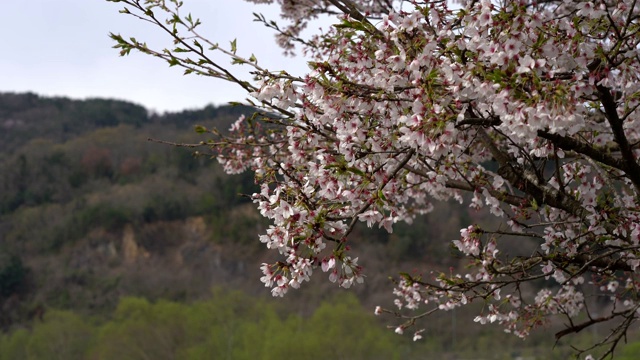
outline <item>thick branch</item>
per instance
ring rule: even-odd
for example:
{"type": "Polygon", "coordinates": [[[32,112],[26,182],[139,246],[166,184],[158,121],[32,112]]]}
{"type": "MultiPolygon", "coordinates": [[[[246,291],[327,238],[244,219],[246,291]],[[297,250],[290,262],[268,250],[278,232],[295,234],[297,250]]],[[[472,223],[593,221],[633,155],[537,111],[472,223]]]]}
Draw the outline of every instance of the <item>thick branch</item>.
{"type": "Polygon", "coordinates": [[[610,320],[618,316],[626,314],[628,312],[613,312],[611,315],[603,317],[596,318],[592,318],[580,324],[573,325],[563,330],[556,333],[555,335],[556,341],[563,337],[569,334],[573,333],[577,333],[586,328],[590,326],[601,322],[605,322],[610,320]]]}
{"type": "Polygon", "coordinates": [[[589,157],[596,161],[615,168],[624,171],[625,165],[622,161],[609,155],[604,151],[593,147],[583,142],[577,140],[573,138],[567,137],[557,134],[546,132],[548,131],[538,130],[538,136],[551,141],[557,146],[566,151],[573,151],[589,157]]]}
{"type": "MultiPolygon", "coordinates": [[[[490,195],[501,201],[514,206],[520,206],[524,203],[528,203],[531,199],[526,198],[517,196],[487,188],[490,195]]],[[[473,192],[481,188],[481,186],[475,186],[466,182],[458,180],[453,180],[449,179],[445,181],[445,186],[448,188],[463,190],[473,192]]]]}
{"type": "Polygon", "coordinates": [[[482,143],[488,148],[492,155],[499,165],[498,173],[504,178],[521,191],[531,196],[537,201],[539,205],[545,204],[565,211],[580,218],[584,218],[587,212],[580,203],[554,188],[539,182],[535,174],[523,167],[515,165],[515,161],[506,153],[499,149],[483,128],[478,128],[477,132],[482,143]]]}
{"type": "MultiPolygon", "coordinates": [[[[536,133],[540,137],[549,140],[559,147],[566,151],[571,151],[585,155],[599,162],[623,171],[627,168],[624,162],[611,156],[604,149],[598,149],[576,139],[549,132],[545,130],[540,130],[536,133]]],[[[500,125],[502,123],[500,119],[496,118],[482,119],[484,118],[466,118],[456,123],[456,127],[461,127],[466,125],[473,126],[481,126],[483,127],[500,125]]]]}
{"type": "Polygon", "coordinates": [[[618,115],[615,100],[609,89],[599,84],[597,88],[600,100],[604,108],[606,116],[620,149],[624,163],[624,171],[632,182],[638,191],[640,191],[640,166],[635,158],[631,147],[625,134],[622,121],[618,115]]]}
{"type": "MultiPolygon", "coordinates": [[[[531,198],[517,196],[496,190],[492,188],[486,188],[490,195],[501,201],[514,206],[520,206],[531,201],[531,198]]],[[[444,185],[448,188],[461,190],[470,192],[474,192],[484,187],[479,184],[473,183],[466,181],[450,179],[446,179],[444,185]]],[[[429,175],[424,172],[409,165],[404,164],[403,168],[413,173],[421,176],[424,178],[429,178],[429,175]]]]}
{"type": "Polygon", "coordinates": [[[588,267],[592,266],[602,270],[621,271],[633,271],[632,267],[622,260],[620,259],[612,258],[610,253],[604,255],[605,257],[596,255],[592,256],[584,254],[579,254],[572,258],[566,257],[562,257],[556,256],[555,261],[565,261],[569,263],[588,267]]]}
{"type": "Polygon", "coordinates": [[[496,126],[501,124],[502,123],[500,119],[496,118],[487,118],[489,119],[481,118],[464,118],[463,120],[456,122],[456,128],[459,128],[466,125],[474,126],[484,126],[482,127],[491,126],[496,126]]]}

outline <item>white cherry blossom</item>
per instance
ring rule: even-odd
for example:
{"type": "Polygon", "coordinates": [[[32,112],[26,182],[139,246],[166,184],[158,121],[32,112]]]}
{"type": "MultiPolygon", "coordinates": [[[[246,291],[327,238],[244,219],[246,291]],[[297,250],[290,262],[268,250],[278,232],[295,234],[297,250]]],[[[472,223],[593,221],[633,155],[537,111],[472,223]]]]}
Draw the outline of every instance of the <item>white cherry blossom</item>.
{"type": "Polygon", "coordinates": [[[208,145],[228,173],[254,172],[261,191],[251,196],[260,213],[273,223],[258,240],[279,254],[281,261],[262,265],[262,281],[277,297],[302,286],[318,267],[338,286],[349,287],[364,281],[365,273],[349,246],[355,226],[381,227],[390,233],[397,222],[413,223],[415,216],[429,214],[438,201],[456,200],[474,209],[485,209],[505,224],[490,228],[466,224],[452,244],[470,263],[464,270],[440,273],[426,269],[423,276],[403,274],[394,286],[395,305],[410,320],[393,327],[401,334],[433,311],[446,311],[480,302],[486,305],[474,319],[481,324],[498,324],[521,338],[553,318],[564,318],[567,328],[555,335],[561,338],[603,321],[613,326],[602,344],[612,351],[637,318],[640,256],[640,57],[640,5],[633,1],[465,1],[453,8],[446,2],[355,0],[254,0],[250,2],[277,4],[287,24],[276,26],[265,20],[286,53],[300,50],[311,59],[309,73],[298,78],[284,71],[268,71],[233,46],[227,49],[203,37],[193,25],[161,1],[121,0],[155,24],[175,25],[174,48],[154,52],[143,43],[114,36],[123,53],[135,49],[164,59],[189,71],[233,82],[246,89],[257,112],[238,119],[227,132],[211,130],[208,145]],[[611,299],[610,314],[595,319],[588,312],[593,291],[604,291],[611,299]],[[304,39],[302,32],[320,14],[334,16],[337,25],[304,39]],[[510,254],[503,244],[527,237],[538,243],[538,248],[527,256],[510,254]],[[208,54],[225,55],[234,63],[251,68],[254,79],[243,79],[208,54]],[[157,19],[158,9],[168,13],[167,19],[157,19]]]}

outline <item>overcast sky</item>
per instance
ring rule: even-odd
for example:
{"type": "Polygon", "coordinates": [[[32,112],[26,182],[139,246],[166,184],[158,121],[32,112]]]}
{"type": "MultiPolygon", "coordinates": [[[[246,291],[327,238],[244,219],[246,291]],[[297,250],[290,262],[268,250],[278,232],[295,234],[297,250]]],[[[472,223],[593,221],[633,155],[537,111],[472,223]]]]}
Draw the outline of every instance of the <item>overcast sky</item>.
{"type": "MultiPolygon", "coordinates": [[[[220,104],[245,99],[245,94],[237,87],[214,79],[195,76],[183,76],[181,69],[171,68],[160,60],[141,54],[133,54],[120,58],[112,40],[107,37],[109,32],[132,36],[152,44],[166,44],[167,38],[157,28],[117,12],[123,5],[102,0],[4,0],[0,12],[0,28],[4,39],[0,52],[0,92],[33,92],[43,95],[67,96],[74,98],[101,97],[122,99],[134,102],[156,111],[168,111],[199,108],[211,103],[220,104]]],[[[248,56],[255,52],[261,65],[273,70],[285,68],[299,75],[307,68],[303,58],[283,58],[282,51],[275,44],[272,32],[253,20],[252,12],[260,12],[274,19],[278,12],[277,7],[250,4],[240,0],[184,0],[186,8],[203,21],[202,33],[213,41],[222,44],[238,38],[238,53],[248,56]]]]}

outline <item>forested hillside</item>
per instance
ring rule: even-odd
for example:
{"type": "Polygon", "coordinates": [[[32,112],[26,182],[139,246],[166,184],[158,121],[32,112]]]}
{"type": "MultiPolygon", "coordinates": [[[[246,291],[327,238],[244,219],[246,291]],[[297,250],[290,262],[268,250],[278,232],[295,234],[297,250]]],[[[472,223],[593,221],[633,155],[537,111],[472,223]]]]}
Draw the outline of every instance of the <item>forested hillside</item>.
{"type": "MultiPolygon", "coordinates": [[[[350,291],[359,298],[345,298],[343,292],[324,281],[316,281],[275,304],[259,280],[259,264],[271,259],[257,239],[267,224],[244,195],[256,191],[250,174],[226,176],[216,162],[206,156],[194,157],[191,150],[147,140],[151,138],[192,144],[207,139],[193,130],[196,124],[225,129],[241,114],[250,114],[251,108],[226,106],[177,113],[153,114],[140,106],[122,101],[95,99],[82,101],[11,93],[0,95],[0,325],[5,333],[2,349],[19,354],[31,346],[33,358],[38,358],[39,345],[56,342],[48,327],[87,332],[87,338],[78,342],[79,350],[67,358],[83,358],[91,354],[107,359],[140,357],[111,353],[110,345],[122,340],[117,336],[159,323],[188,328],[205,324],[184,320],[225,306],[225,289],[235,289],[251,311],[269,310],[254,317],[229,308],[228,317],[247,327],[252,321],[279,334],[289,325],[308,319],[309,324],[297,326],[312,331],[326,326],[343,327],[356,321],[372,329],[370,344],[379,342],[382,358],[406,358],[407,354],[418,357],[426,351],[451,354],[476,351],[505,358],[518,355],[550,353],[552,340],[547,334],[536,335],[525,345],[491,327],[456,326],[456,318],[468,325],[467,313],[454,313],[432,318],[433,327],[425,331],[426,342],[408,351],[410,341],[394,334],[372,316],[374,304],[392,304],[387,278],[396,271],[387,264],[411,263],[418,273],[428,267],[443,270],[460,266],[448,241],[457,237],[459,228],[473,221],[484,221],[485,215],[451,203],[439,204],[439,210],[409,226],[397,226],[393,234],[362,228],[351,245],[356,253],[363,254],[367,283],[350,291]],[[361,318],[340,317],[344,323],[317,314],[351,314],[348,308],[331,308],[346,302],[361,318]],[[133,308],[140,309],[139,325],[125,322],[133,308]],[[161,320],[167,311],[173,311],[180,320],[161,320]],[[497,354],[491,346],[500,342],[505,350],[497,354]]],[[[208,339],[178,339],[174,350],[193,358],[206,358],[207,351],[219,351],[208,339]]],[[[563,359],[569,349],[559,343],[552,356],[563,359]]],[[[290,354],[302,354],[319,345],[297,341],[304,346],[290,354]]],[[[274,347],[271,354],[262,358],[286,356],[282,348],[274,347]]],[[[532,246],[522,241],[513,248],[525,252],[532,246]]],[[[213,318],[208,334],[218,330],[213,318]]],[[[246,351],[236,343],[231,351],[246,351]]],[[[381,319],[390,324],[392,318],[381,319]]]]}
{"type": "Polygon", "coordinates": [[[118,297],[129,294],[177,299],[196,298],[209,291],[211,286],[229,280],[233,273],[244,271],[244,263],[235,256],[224,256],[222,243],[250,244],[261,224],[239,193],[251,193],[253,181],[249,175],[230,177],[222,174],[215,162],[204,157],[193,158],[191,151],[150,142],[148,138],[188,141],[198,140],[192,126],[199,122],[219,125],[224,128],[246,109],[227,107],[160,115],[149,114],[143,107],[121,101],[103,100],[74,101],[62,98],[42,98],[32,94],[5,94],[0,97],[1,150],[0,157],[0,220],[3,298],[11,311],[2,312],[2,325],[6,327],[23,321],[34,308],[106,309],[115,307],[118,297]],[[254,231],[246,231],[248,223],[254,231]]]}

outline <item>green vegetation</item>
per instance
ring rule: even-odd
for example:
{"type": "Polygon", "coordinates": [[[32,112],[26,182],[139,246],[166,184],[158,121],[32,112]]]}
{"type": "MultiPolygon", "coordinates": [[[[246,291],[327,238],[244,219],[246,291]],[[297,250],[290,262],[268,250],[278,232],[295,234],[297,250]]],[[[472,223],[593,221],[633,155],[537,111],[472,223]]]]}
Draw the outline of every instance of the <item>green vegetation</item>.
{"type": "MultiPolygon", "coordinates": [[[[116,309],[104,319],[82,316],[69,311],[53,310],[47,312],[43,320],[35,322],[30,330],[20,329],[0,337],[0,360],[77,359],[116,359],[120,360],[149,359],[386,359],[462,358],[511,359],[517,357],[545,359],[567,359],[570,353],[565,346],[551,350],[543,345],[538,348],[522,348],[522,342],[498,342],[493,334],[482,334],[469,338],[461,338],[455,348],[447,348],[447,334],[436,330],[415,344],[407,337],[399,336],[384,328],[370,312],[363,309],[358,300],[350,293],[342,294],[325,301],[309,315],[292,314],[274,300],[251,297],[241,292],[216,289],[210,299],[187,304],[163,300],[153,302],[137,297],[128,297],[121,299],[116,309]]],[[[624,354],[635,354],[636,343],[624,349],[624,354]]],[[[622,354],[622,359],[632,359],[622,354]]]]}
{"type": "Polygon", "coordinates": [[[31,330],[19,330],[0,338],[0,359],[123,359],[362,359],[390,359],[399,358],[404,339],[383,329],[370,314],[366,313],[352,295],[342,296],[322,305],[309,317],[279,314],[273,302],[258,301],[239,292],[225,292],[217,290],[210,300],[197,302],[188,305],[162,300],[152,303],[144,299],[132,297],[123,298],[109,319],[101,322],[66,311],[49,311],[42,322],[36,322],[31,330]]]}
{"type": "Polygon", "coordinates": [[[26,270],[20,258],[14,255],[15,256],[5,256],[0,259],[0,298],[9,296],[18,290],[23,283],[26,275],[26,270]]]}
{"type": "Polygon", "coordinates": [[[148,138],[196,143],[202,139],[192,130],[195,124],[216,125],[224,129],[240,115],[250,110],[242,107],[208,107],[201,110],[170,114],[149,114],[146,109],[127,102],[97,99],[78,101],[62,98],[46,98],[31,94],[0,94],[0,307],[0,328],[7,330],[30,322],[34,308],[42,306],[86,311],[99,314],[114,309],[121,294],[153,298],[192,299],[202,297],[212,284],[226,278],[234,264],[218,262],[220,279],[205,278],[202,283],[184,280],[198,275],[192,271],[197,267],[204,271],[203,263],[210,262],[210,256],[221,256],[222,245],[240,246],[253,243],[262,223],[254,215],[251,221],[254,232],[246,232],[246,217],[230,218],[230,210],[248,201],[238,193],[253,193],[253,179],[246,175],[228,177],[211,159],[194,157],[191,150],[150,142],[148,138]],[[160,284],[156,286],[144,285],[151,282],[160,284]]]}

